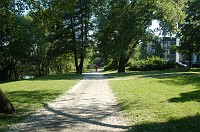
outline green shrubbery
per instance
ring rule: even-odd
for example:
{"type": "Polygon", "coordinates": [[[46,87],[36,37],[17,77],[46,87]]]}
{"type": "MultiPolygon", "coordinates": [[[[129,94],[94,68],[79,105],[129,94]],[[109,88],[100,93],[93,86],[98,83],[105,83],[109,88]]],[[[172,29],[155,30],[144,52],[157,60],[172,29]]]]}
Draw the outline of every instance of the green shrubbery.
{"type": "Polygon", "coordinates": [[[104,67],[104,71],[115,70],[119,69],[118,68],[118,62],[116,61],[109,61],[111,62],[104,67]]]}
{"type": "Polygon", "coordinates": [[[131,62],[129,69],[130,70],[134,71],[135,70],[143,71],[148,70],[160,70],[174,68],[177,66],[175,62],[167,61],[167,62],[162,59],[158,57],[150,57],[152,58],[148,58],[147,60],[142,60],[131,62]]]}

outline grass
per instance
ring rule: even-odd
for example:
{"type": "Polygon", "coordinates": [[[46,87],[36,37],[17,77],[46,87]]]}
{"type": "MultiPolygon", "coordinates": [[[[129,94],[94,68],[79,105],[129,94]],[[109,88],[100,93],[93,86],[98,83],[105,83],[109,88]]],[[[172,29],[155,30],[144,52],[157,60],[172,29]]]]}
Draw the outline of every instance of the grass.
{"type": "Polygon", "coordinates": [[[0,86],[7,97],[14,106],[16,110],[16,115],[10,115],[0,114],[0,131],[1,131],[5,130],[7,126],[17,122],[19,122],[24,119],[24,118],[38,109],[44,106],[47,102],[51,101],[67,90],[78,82],[82,77],[83,76],[73,74],[69,74],[67,75],[55,75],[39,77],[28,80],[17,81],[4,83],[0,83],[0,86]]]}
{"type": "Polygon", "coordinates": [[[105,74],[110,79],[109,83],[115,93],[125,115],[130,121],[130,131],[160,131],[164,132],[173,131],[200,131],[200,70],[198,69],[187,70],[187,69],[174,69],[172,70],[157,71],[139,72],[129,72],[124,74],[110,73],[105,74]]]}

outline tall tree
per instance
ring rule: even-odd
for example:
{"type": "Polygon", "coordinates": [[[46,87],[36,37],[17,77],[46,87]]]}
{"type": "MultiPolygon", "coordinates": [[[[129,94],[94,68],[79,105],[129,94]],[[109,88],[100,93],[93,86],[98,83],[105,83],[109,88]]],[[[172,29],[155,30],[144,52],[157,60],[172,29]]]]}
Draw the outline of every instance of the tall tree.
{"type": "Polygon", "coordinates": [[[30,33],[29,35],[30,27],[30,21],[27,19],[21,16],[22,11],[21,10],[23,3],[12,1],[4,1],[4,0],[0,2],[1,9],[0,14],[0,27],[1,25],[0,31],[1,29],[0,36],[0,74],[1,72],[0,80],[17,80],[19,77],[17,69],[17,67],[20,67],[27,57],[27,54],[30,53],[30,44],[28,38],[30,38],[30,33]]]}
{"type": "Polygon", "coordinates": [[[97,34],[99,51],[103,51],[102,54],[109,54],[114,60],[118,60],[118,72],[125,72],[125,67],[135,48],[140,42],[142,42],[147,30],[148,26],[150,26],[150,22],[155,19],[160,20],[162,25],[162,29],[167,32],[171,32],[176,30],[176,23],[181,21],[184,16],[182,12],[182,8],[184,7],[184,1],[168,0],[161,1],[157,0],[151,0],[153,1],[145,0],[142,1],[138,0],[131,1],[127,0],[110,0],[107,4],[106,12],[102,11],[98,17],[99,23],[98,30],[97,34]]]}
{"type": "Polygon", "coordinates": [[[87,52],[87,50],[91,44],[90,42],[91,40],[89,33],[91,31],[91,27],[94,25],[91,22],[92,17],[93,13],[94,6],[97,4],[91,0],[81,0],[79,1],[73,3],[73,1],[71,4],[73,8],[68,13],[68,15],[71,17],[67,20],[69,20],[69,25],[71,32],[71,50],[73,51],[74,57],[74,61],[76,69],[76,73],[81,74],[82,74],[83,70],[83,66],[84,62],[87,52]]]}
{"type": "MultiPolygon", "coordinates": [[[[19,2],[15,3],[15,1],[9,0],[1,0],[0,3],[0,80],[17,79],[18,79],[17,73],[16,70],[16,65],[18,61],[18,58],[20,58],[24,52],[20,52],[19,54],[13,50],[18,49],[18,46],[20,47],[23,45],[16,45],[14,44],[19,40],[18,37],[23,32],[17,33],[17,31],[22,31],[22,25],[24,25],[20,22],[22,21],[18,22],[18,19],[21,12],[21,6],[19,6],[23,3],[19,2]]],[[[15,110],[10,102],[6,97],[0,88],[0,113],[14,114],[15,110]]]]}
{"type": "Polygon", "coordinates": [[[198,0],[191,0],[193,1],[188,1],[187,6],[188,4],[188,7],[186,11],[187,15],[187,16],[185,19],[185,24],[181,24],[179,25],[181,30],[177,35],[179,36],[181,41],[181,45],[178,47],[178,51],[182,53],[187,55],[188,56],[189,64],[189,68],[193,67],[192,66],[192,54],[195,53],[196,55],[200,55],[200,41],[199,43],[200,37],[200,24],[199,26],[200,20],[200,1],[198,0]]]}

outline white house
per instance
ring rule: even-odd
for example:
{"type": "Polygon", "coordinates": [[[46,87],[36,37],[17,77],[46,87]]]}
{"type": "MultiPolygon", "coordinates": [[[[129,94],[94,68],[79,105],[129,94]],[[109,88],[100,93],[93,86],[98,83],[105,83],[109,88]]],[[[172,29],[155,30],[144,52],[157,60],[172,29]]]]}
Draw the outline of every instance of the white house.
{"type": "MultiPolygon", "coordinates": [[[[188,57],[185,55],[183,55],[173,50],[172,49],[173,46],[179,46],[180,44],[180,39],[173,37],[163,37],[159,38],[160,43],[162,48],[163,48],[164,52],[164,59],[167,61],[171,61],[180,62],[184,64],[188,64],[188,57]]],[[[200,64],[200,56],[198,56],[194,54],[192,56],[192,62],[193,64],[198,63],[200,64]]],[[[150,52],[152,48],[150,47],[154,44],[152,42],[148,42],[150,43],[147,46],[147,50],[148,54],[150,52]]]]}

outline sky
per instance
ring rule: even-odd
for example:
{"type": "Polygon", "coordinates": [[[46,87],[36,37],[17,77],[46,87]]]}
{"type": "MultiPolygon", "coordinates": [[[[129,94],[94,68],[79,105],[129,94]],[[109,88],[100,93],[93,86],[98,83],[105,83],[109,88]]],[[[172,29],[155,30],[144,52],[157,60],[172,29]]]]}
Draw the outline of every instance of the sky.
{"type": "Polygon", "coordinates": [[[159,27],[159,24],[157,20],[153,20],[152,22],[152,26],[149,28],[153,30],[159,27]]]}

